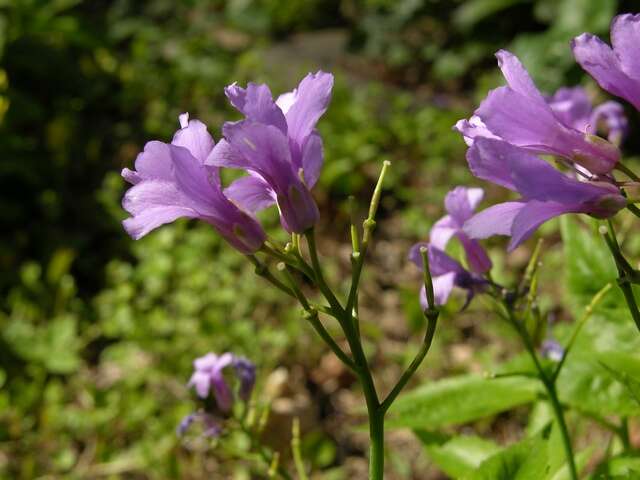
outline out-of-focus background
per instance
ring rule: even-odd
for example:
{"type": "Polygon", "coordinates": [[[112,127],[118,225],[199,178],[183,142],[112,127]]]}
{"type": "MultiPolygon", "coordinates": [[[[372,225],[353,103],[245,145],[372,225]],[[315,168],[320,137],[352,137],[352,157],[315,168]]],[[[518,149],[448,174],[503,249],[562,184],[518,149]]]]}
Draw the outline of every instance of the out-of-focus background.
{"type": "MultiPolygon", "coordinates": [[[[232,82],[268,82],[274,94],[292,89],[306,72],[322,69],[335,73],[336,83],[331,107],[319,124],[325,147],[325,167],[315,193],[323,217],[319,229],[321,252],[333,259],[328,266],[335,285],[348,273],[348,195],[354,195],[362,217],[383,159],[393,163],[385,188],[375,246],[363,280],[363,328],[380,387],[389,386],[418,347],[423,325],[417,298],[420,276],[405,260],[408,246],[425,237],[431,225],[442,213],[442,196],[453,186],[472,181],[464,161],[465,144],[451,128],[457,119],[468,116],[489,89],[503,82],[492,53],[506,47],[519,55],[543,91],[550,92],[563,85],[584,84],[596,98],[606,98],[573,62],[568,41],[584,30],[606,36],[610,20],[617,12],[632,11],[637,2],[609,0],[168,0],[7,0],[0,2],[0,478],[250,478],[249,463],[228,461],[226,450],[203,451],[184,447],[174,432],[178,421],[195,407],[186,386],[193,358],[209,351],[244,354],[259,365],[259,394],[272,403],[271,435],[264,440],[275,448],[288,442],[290,420],[297,415],[303,422],[303,454],[321,478],[364,478],[367,437],[361,428],[362,401],[351,377],[325,350],[290,302],[255,278],[246,259],[223,244],[208,225],[180,220],[135,243],[121,229],[122,168],[130,166],[147,139],[169,139],[178,126],[177,115],[185,111],[206,122],[217,140],[223,121],[240,118],[224,99],[223,87],[232,82]]],[[[413,385],[454,373],[481,371],[516,348],[497,323],[473,309],[459,316],[461,298],[446,309],[436,343],[413,385]]],[[[389,433],[389,478],[445,479],[429,461],[411,432],[389,433]]],[[[517,438],[522,422],[518,412],[468,427],[503,444],[517,438]]],[[[542,285],[548,309],[554,309],[560,296],[555,264],[562,252],[549,248],[542,285]]],[[[499,271],[518,271],[526,261],[531,244],[505,259],[502,241],[488,243],[499,271]]],[[[282,238],[274,211],[262,217],[274,236],[282,238]]],[[[638,151],[638,138],[628,140],[627,151],[638,151]]],[[[494,200],[505,193],[490,189],[487,195],[494,200]]],[[[557,224],[544,228],[553,239],[557,224]]]]}

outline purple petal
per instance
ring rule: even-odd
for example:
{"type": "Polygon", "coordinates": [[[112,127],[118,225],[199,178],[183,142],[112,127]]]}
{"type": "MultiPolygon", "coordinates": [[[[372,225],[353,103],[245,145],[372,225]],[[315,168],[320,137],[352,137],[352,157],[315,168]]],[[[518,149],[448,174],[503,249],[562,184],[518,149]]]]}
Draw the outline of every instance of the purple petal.
{"type": "Polygon", "coordinates": [[[640,110],[640,81],[632,79],[623,71],[618,58],[611,48],[594,35],[585,33],[573,39],[572,46],[573,54],[577,61],[599,84],[602,88],[615,95],[624,98],[640,110]]]}
{"type": "Polygon", "coordinates": [[[500,138],[491,132],[480,118],[478,115],[474,115],[469,119],[464,119],[460,120],[455,124],[454,129],[461,133],[467,145],[471,146],[476,137],[482,137],[498,139],[500,138]]]}
{"type": "Polygon", "coordinates": [[[509,157],[512,152],[514,147],[507,143],[497,140],[479,138],[467,152],[466,157],[471,173],[478,178],[491,182],[511,190],[516,190],[509,166],[509,157]]]}
{"type": "Polygon", "coordinates": [[[275,194],[269,185],[260,176],[249,175],[238,179],[231,183],[224,191],[227,198],[244,210],[251,213],[255,213],[271,206],[276,202],[275,194]]]}
{"type": "Polygon", "coordinates": [[[279,129],[282,133],[286,134],[287,130],[287,122],[280,108],[275,103],[268,85],[249,83],[246,89],[238,87],[235,83],[225,88],[225,93],[233,106],[246,116],[248,120],[273,126],[279,129]]]}
{"type": "Polygon", "coordinates": [[[417,265],[420,269],[424,269],[420,248],[424,246],[428,248],[429,262],[430,270],[433,277],[439,276],[451,272],[465,272],[464,268],[459,263],[449,256],[443,251],[425,242],[420,242],[411,247],[408,257],[410,261],[417,265]]]}
{"type": "Polygon", "coordinates": [[[512,226],[516,217],[523,208],[525,204],[522,202],[504,202],[490,207],[478,213],[465,223],[464,227],[464,231],[470,238],[481,239],[487,238],[496,235],[511,235],[512,226]]]}
{"type": "Polygon", "coordinates": [[[128,234],[136,240],[141,238],[154,229],[164,224],[172,222],[181,217],[195,218],[199,214],[189,204],[188,199],[176,188],[175,184],[161,180],[149,180],[137,184],[127,191],[123,199],[123,208],[133,216],[123,221],[123,225],[128,234]]]}
{"type": "Polygon", "coordinates": [[[543,104],[545,103],[544,99],[526,70],[516,56],[505,50],[501,50],[496,53],[499,66],[510,88],[514,91],[529,98],[536,103],[543,104]]]}
{"type": "Polygon", "coordinates": [[[221,139],[214,147],[207,158],[204,163],[211,166],[235,168],[246,168],[249,162],[236,150],[232,147],[226,139],[221,139]]]}
{"type": "Polygon", "coordinates": [[[226,413],[230,411],[233,404],[233,394],[224,377],[222,370],[216,370],[211,373],[211,385],[215,393],[216,402],[221,411],[226,413]]]}
{"type": "Polygon", "coordinates": [[[243,157],[243,163],[234,165],[227,165],[251,170],[259,174],[275,189],[286,189],[287,185],[298,179],[297,174],[293,169],[288,143],[283,133],[273,126],[245,121],[232,123],[226,123],[223,127],[223,132],[232,148],[243,157]]]}
{"type": "Polygon", "coordinates": [[[592,110],[592,105],[584,88],[580,87],[567,88],[565,87],[556,91],[552,97],[546,100],[555,115],[565,126],[584,132],[587,128],[592,110]]]}
{"type": "Polygon", "coordinates": [[[513,250],[532,235],[539,226],[551,219],[562,214],[572,212],[577,212],[576,205],[568,205],[551,202],[541,202],[533,200],[526,203],[515,218],[513,222],[511,235],[512,237],[508,247],[508,252],[513,250]]]}
{"type": "Polygon", "coordinates": [[[332,74],[319,71],[314,74],[308,74],[300,83],[295,92],[295,100],[288,109],[286,115],[286,119],[288,127],[288,135],[294,145],[298,147],[301,152],[307,138],[312,132],[318,120],[325,112],[330,102],[334,79],[332,74]]]}
{"type": "Polygon", "coordinates": [[[640,14],[624,14],[615,17],[612,23],[611,30],[611,39],[614,51],[620,62],[623,71],[630,77],[636,80],[640,80],[640,58],[638,54],[638,49],[640,42],[640,14]]]}
{"type": "Polygon", "coordinates": [[[469,238],[464,232],[459,232],[457,237],[463,245],[469,266],[471,270],[477,273],[484,273],[490,270],[492,266],[492,263],[484,249],[477,240],[469,238]]]}
{"type": "Polygon", "coordinates": [[[249,400],[256,380],[256,368],[254,364],[244,357],[235,357],[233,366],[240,381],[239,396],[245,402],[249,400]]]}
{"type": "Polygon", "coordinates": [[[541,152],[566,156],[571,154],[573,146],[569,141],[570,133],[559,123],[546,103],[536,101],[508,87],[500,87],[491,91],[475,112],[494,134],[515,145],[533,148],[541,152]]]}
{"type": "Polygon", "coordinates": [[[459,229],[461,226],[448,215],[438,220],[432,227],[430,231],[429,238],[431,245],[442,250],[444,250],[450,239],[459,229]]]}
{"type": "MultiPolygon", "coordinates": [[[[446,274],[432,278],[432,282],[434,291],[434,303],[438,306],[445,305],[455,285],[456,272],[451,272],[446,274]]],[[[427,299],[425,286],[423,285],[420,292],[420,300],[421,306],[425,311],[429,306],[427,299]]]]}
{"type": "MultiPolygon", "coordinates": [[[[206,125],[198,120],[190,120],[186,125],[175,133],[171,144],[186,148],[200,163],[204,163],[214,146],[214,140],[208,132],[206,125]]],[[[187,116],[181,116],[181,123],[188,119],[188,114],[182,114],[187,116]]]]}
{"type": "Polygon", "coordinates": [[[144,149],[137,157],[135,161],[135,173],[127,169],[127,177],[124,172],[123,170],[123,175],[127,181],[134,184],[144,179],[152,179],[173,180],[173,168],[169,145],[159,141],[150,141],[145,144],[144,149]],[[133,179],[137,181],[129,181],[133,179]]]}
{"type": "Polygon", "coordinates": [[[321,136],[314,132],[310,134],[310,135],[304,145],[302,153],[302,167],[306,185],[311,189],[316,183],[320,175],[323,162],[323,145],[321,136]]]}
{"type": "Polygon", "coordinates": [[[193,366],[195,370],[205,371],[209,371],[217,365],[218,361],[218,356],[213,353],[207,353],[207,354],[194,360],[193,362],[193,366]]]}
{"type": "Polygon", "coordinates": [[[589,120],[589,133],[596,134],[600,131],[606,132],[608,140],[614,144],[619,145],[627,134],[628,130],[628,121],[625,115],[623,106],[617,102],[613,101],[607,101],[594,109],[589,120]]]}
{"type": "Polygon", "coordinates": [[[192,375],[187,386],[191,387],[195,387],[197,395],[201,398],[207,398],[211,384],[211,376],[209,372],[204,371],[196,370],[192,375]]]}
{"type": "Polygon", "coordinates": [[[473,215],[473,210],[482,198],[483,192],[481,189],[469,189],[465,187],[459,186],[448,192],[445,198],[445,208],[453,220],[455,220],[460,226],[473,215]]]}

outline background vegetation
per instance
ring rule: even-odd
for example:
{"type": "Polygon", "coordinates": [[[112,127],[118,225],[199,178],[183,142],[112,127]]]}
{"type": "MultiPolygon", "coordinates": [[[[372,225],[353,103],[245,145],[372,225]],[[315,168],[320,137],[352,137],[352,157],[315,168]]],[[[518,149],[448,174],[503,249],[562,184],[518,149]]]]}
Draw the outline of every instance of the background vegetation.
{"type": "MultiPolygon", "coordinates": [[[[119,226],[124,214],[119,204],[125,186],[118,171],[131,163],[147,139],[169,139],[183,110],[206,122],[217,139],[223,120],[237,117],[223,97],[223,87],[231,82],[266,81],[277,92],[291,89],[303,74],[320,68],[334,72],[337,83],[332,104],[319,127],[325,139],[325,169],[315,193],[322,213],[321,250],[335,259],[330,272],[337,282],[348,269],[348,195],[354,195],[362,213],[382,160],[394,163],[381,207],[381,224],[363,288],[366,335],[380,385],[390,384],[416,349],[423,323],[417,300],[419,276],[405,261],[408,246],[425,235],[442,210],[442,197],[453,186],[471,181],[464,160],[464,142],[450,129],[501,79],[492,53],[505,46],[520,55],[542,89],[550,92],[562,85],[582,83],[602,97],[574,63],[567,42],[583,30],[606,35],[613,14],[634,9],[635,2],[610,0],[195,0],[181,2],[166,0],[0,0],[0,432],[0,478],[251,478],[251,462],[227,462],[229,451],[186,448],[175,435],[175,426],[194,406],[186,386],[193,358],[209,351],[235,351],[258,363],[261,394],[273,407],[267,443],[277,448],[287,443],[292,417],[302,417],[304,456],[322,478],[358,478],[365,467],[366,436],[359,429],[362,399],[350,390],[355,380],[334,362],[287,301],[255,278],[246,260],[223,245],[207,225],[180,221],[134,243],[119,226]]],[[[437,479],[459,476],[466,459],[447,464],[447,435],[456,432],[476,433],[462,449],[483,458],[543,422],[535,391],[521,384],[504,386],[513,402],[468,414],[437,411],[437,393],[398,402],[396,426],[417,429],[418,436],[401,429],[390,435],[389,478],[437,479]]],[[[586,229],[567,222],[548,226],[541,282],[543,310],[554,318],[557,336],[567,335],[567,325],[616,271],[586,229]],[[585,263],[580,250],[595,260],[585,263]]],[[[513,337],[493,318],[474,309],[458,315],[461,302],[448,306],[433,349],[414,383],[426,385],[435,378],[495,370],[498,362],[519,352],[513,337]]],[[[568,372],[567,388],[591,416],[639,414],[620,383],[606,376],[595,386],[593,372],[568,372]]],[[[640,375],[640,359],[623,355],[638,348],[625,314],[610,308],[597,315],[585,338],[600,342],[601,352],[640,375]]],[[[500,241],[491,245],[492,256],[506,280],[525,265],[531,244],[506,258],[500,241]]],[[[580,424],[580,448],[607,439],[603,429],[580,424]]],[[[628,153],[640,152],[637,134],[626,143],[628,153]]],[[[279,236],[276,217],[265,215],[265,223],[279,236]]],[[[628,247],[638,253],[640,241],[629,236],[628,247]]],[[[638,442],[640,428],[631,422],[631,439],[638,442]]],[[[239,437],[234,449],[247,449],[239,437]]],[[[585,357],[594,345],[585,340],[585,357]]],[[[489,190],[492,200],[503,194],[489,190]]]]}

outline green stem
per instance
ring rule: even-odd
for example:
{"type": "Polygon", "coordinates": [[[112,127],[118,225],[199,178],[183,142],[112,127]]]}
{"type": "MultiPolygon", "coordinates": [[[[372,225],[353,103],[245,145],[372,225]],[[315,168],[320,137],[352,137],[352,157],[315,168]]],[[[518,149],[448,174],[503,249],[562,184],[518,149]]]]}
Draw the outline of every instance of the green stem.
{"type": "Polygon", "coordinates": [[[640,177],[637,176],[634,172],[621,162],[618,162],[614,168],[626,174],[628,177],[637,182],[640,182],[640,177]]]}
{"type": "Polygon", "coordinates": [[[528,333],[525,328],[518,320],[515,316],[512,306],[503,300],[503,304],[507,312],[507,317],[509,322],[521,338],[526,350],[533,362],[537,372],[539,380],[544,386],[550,401],[555,418],[559,426],[570,474],[572,480],[578,480],[578,476],[571,440],[565,420],[563,411],[557,395],[555,384],[553,379],[549,378],[539,361],[535,351],[535,348],[528,333]]]}
{"type": "MultiPolygon", "coordinates": [[[[312,267],[316,284],[327,301],[333,310],[341,313],[343,310],[342,306],[326,283],[321,265],[318,256],[315,237],[315,232],[313,228],[304,233],[308,244],[309,254],[311,258],[312,267]]],[[[349,323],[351,320],[349,317],[349,323]]]]}
{"type": "Polygon", "coordinates": [[[379,409],[373,412],[369,412],[370,442],[369,475],[369,480],[383,480],[384,476],[384,412],[379,409]]]}
{"type": "Polygon", "coordinates": [[[432,313],[427,312],[428,325],[425,337],[420,349],[411,363],[392,390],[381,404],[381,411],[386,412],[418,368],[424,359],[430,348],[435,333],[439,312],[435,309],[432,313]]]}
{"type": "Polygon", "coordinates": [[[625,270],[630,268],[620,249],[612,222],[608,221],[608,232],[601,227],[601,232],[610,250],[616,264],[618,271],[618,277],[617,282],[624,296],[630,313],[638,330],[640,331],[640,313],[631,284],[628,278],[628,274],[625,270]]]}

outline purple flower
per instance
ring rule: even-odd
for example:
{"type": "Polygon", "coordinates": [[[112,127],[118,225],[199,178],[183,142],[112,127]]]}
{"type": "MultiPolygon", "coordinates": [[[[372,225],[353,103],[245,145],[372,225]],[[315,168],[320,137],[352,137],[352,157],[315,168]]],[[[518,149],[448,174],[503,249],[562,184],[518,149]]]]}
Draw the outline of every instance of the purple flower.
{"type": "Polygon", "coordinates": [[[188,121],[188,114],[182,114],[180,118],[181,129],[176,132],[170,144],[157,141],[148,142],[135,161],[135,171],[124,168],[121,175],[133,186],[126,193],[123,200],[123,208],[132,215],[123,222],[125,230],[135,239],[139,239],[154,229],[181,217],[198,218],[211,224],[233,247],[246,254],[257,252],[265,240],[265,233],[253,216],[240,209],[226,197],[222,190],[218,168],[209,164],[207,159],[214,147],[214,142],[203,123],[197,120],[188,121]]]}
{"type": "Polygon", "coordinates": [[[556,340],[548,339],[542,342],[541,348],[541,352],[542,356],[551,360],[555,362],[559,362],[563,357],[565,352],[562,346],[556,340]]]}
{"type": "Polygon", "coordinates": [[[521,199],[495,205],[477,214],[465,223],[464,230],[471,238],[481,239],[494,235],[506,235],[512,237],[509,246],[510,252],[531,235],[540,225],[554,217],[567,213],[585,213],[597,218],[609,218],[626,206],[626,200],[614,185],[602,182],[592,183],[582,182],[565,175],[531,152],[500,140],[484,138],[476,138],[473,145],[467,152],[467,158],[471,171],[475,176],[520,193],[521,199]]]}
{"type": "Polygon", "coordinates": [[[471,119],[458,122],[455,127],[465,136],[468,143],[478,137],[499,138],[513,144],[535,152],[560,156],[584,167],[594,173],[601,174],[610,172],[619,159],[620,154],[616,146],[600,138],[568,126],[562,121],[562,115],[557,115],[539,91],[517,57],[507,51],[501,50],[496,55],[501,69],[509,85],[493,89],[481,104],[471,119]]]}
{"type": "Polygon", "coordinates": [[[612,101],[605,102],[594,109],[585,89],[581,87],[565,88],[558,89],[547,101],[556,116],[565,126],[593,135],[603,132],[611,143],[619,145],[626,134],[628,127],[628,122],[624,112],[624,108],[619,103],[612,101]]]}
{"type": "Polygon", "coordinates": [[[224,371],[228,366],[233,368],[239,382],[238,394],[242,401],[247,401],[255,384],[256,372],[255,365],[246,358],[237,356],[230,353],[225,353],[219,356],[213,353],[209,353],[193,361],[194,371],[188,383],[189,387],[194,387],[198,396],[205,400],[212,391],[219,409],[224,413],[228,413],[231,409],[234,398],[233,392],[224,376],[224,371]]]}
{"type": "Polygon", "coordinates": [[[319,218],[319,212],[310,191],[318,179],[323,161],[323,149],[322,140],[314,126],[327,109],[331,96],[333,75],[322,72],[306,75],[296,90],[282,95],[275,101],[267,85],[249,83],[246,90],[234,84],[225,89],[226,94],[233,106],[246,116],[245,120],[225,123],[222,130],[226,139],[217,144],[211,158],[215,165],[244,169],[250,174],[234,182],[225,192],[234,202],[250,211],[255,212],[276,203],[279,208],[282,226],[289,232],[301,233],[313,226],[319,218]]]}
{"type": "Polygon", "coordinates": [[[592,34],[584,33],[572,40],[572,50],[577,61],[599,84],[603,88],[612,94],[625,99],[640,110],[640,56],[638,56],[638,46],[640,42],[640,14],[625,14],[614,17],[611,28],[611,41],[613,48],[592,34]]]}
{"type": "Polygon", "coordinates": [[[245,402],[249,400],[256,380],[256,368],[254,364],[244,357],[235,357],[233,361],[233,365],[240,384],[238,393],[241,399],[245,402]]]}
{"type": "Polygon", "coordinates": [[[461,242],[466,253],[468,263],[472,271],[479,273],[484,273],[491,269],[492,264],[486,253],[478,241],[470,238],[463,230],[464,223],[472,217],[475,209],[482,199],[484,194],[483,190],[479,188],[468,188],[460,186],[447,193],[445,200],[445,208],[448,214],[437,221],[433,226],[430,232],[430,242],[432,246],[444,251],[449,240],[454,236],[461,242]]]}
{"type": "MultiPolygon", "coordinates": [[[[434,301],[437,306],[445,305],[454,287],[457,287],[467,291],[467,299],[465,306],[470,302],[474,295],[486,287],[487,281],[479,275],[468,271],[459,263],[450,257],[444,252],[436,247],[425,242],[415,244],[410,250],[409,255],[409,260],[415,264],[421,269],[424,269],[420,247],[428,247],[429,264],[432,277],[434,292],[434,301]]],[[[423,309],[425,310],[429,307],[427,299],[425,286],[423,285],[420,292],[420,302],[423,309]]]]}

